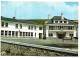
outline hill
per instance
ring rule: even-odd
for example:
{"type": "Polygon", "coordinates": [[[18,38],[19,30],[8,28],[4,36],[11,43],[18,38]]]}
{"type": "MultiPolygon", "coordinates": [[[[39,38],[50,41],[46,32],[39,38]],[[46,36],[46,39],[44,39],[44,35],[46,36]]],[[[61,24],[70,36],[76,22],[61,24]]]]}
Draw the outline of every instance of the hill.
{"type": "Polygon", "coordinates": [[[30,20],[23,20],[25,21],[29,21],[38,23],[43,25],[45,22],[46,21],[49,19],[32,19],[30,20]]]}

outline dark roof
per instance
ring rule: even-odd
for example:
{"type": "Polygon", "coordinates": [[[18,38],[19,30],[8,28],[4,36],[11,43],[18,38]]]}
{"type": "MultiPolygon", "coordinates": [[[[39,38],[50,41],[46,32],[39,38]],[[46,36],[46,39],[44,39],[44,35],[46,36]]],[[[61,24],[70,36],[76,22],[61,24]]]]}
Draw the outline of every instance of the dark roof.
{"type": "MultiPolygon", "coordinates": [[[[50,20],[61,20],[61,16],[55,16],[50,20]]],[[[64,18],[64,20],[69,20],[65,18],[64,18]]]]}
{"type": "MultiPolygon", "coordinates": [[[[55,16],[45,24],[55,24],[51,21],[56,20],[61,20],[61,16],[55,16]]],[[[77,24],[72,21],[68,19],[64,18],[64,20],[68,20],[69,23],[67,24],[74,24],[72,25],[77,24]]]]}
{"type": "Polygon", "coordinates": [[[40,24],[33,22],[29,21],[25,20],[27,21],[18,19],[8,18],[1,16],[1,20],[8,21],[17,22],[29,24],[40,25],[40,24]]]}
{"type": "Polygon", "coordinates": [[[73,25],[78,24],[74,22],[70,20],[69,20],[69,24],[75,24],[73,25]]]}

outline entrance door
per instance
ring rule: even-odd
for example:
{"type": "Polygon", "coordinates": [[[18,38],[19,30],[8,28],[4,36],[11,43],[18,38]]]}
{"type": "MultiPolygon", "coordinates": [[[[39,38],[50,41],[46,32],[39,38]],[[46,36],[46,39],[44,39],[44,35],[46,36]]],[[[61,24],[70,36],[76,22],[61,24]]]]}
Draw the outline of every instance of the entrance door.
{"type": "Polygon", "coordinates": [[[58,39],[59,38],[64,38],[66,34],[66,32],[57,32],[58,39]]]}
{"type": "Polygon", "coordinates": [[[42,39],[42,33],[39,33],[39,39],[42,39]]]}
{"type": "Polygon", "coordinates": [[[64,38],[65,35],[63,34],[58,34],[58,38],[64,38]]]}

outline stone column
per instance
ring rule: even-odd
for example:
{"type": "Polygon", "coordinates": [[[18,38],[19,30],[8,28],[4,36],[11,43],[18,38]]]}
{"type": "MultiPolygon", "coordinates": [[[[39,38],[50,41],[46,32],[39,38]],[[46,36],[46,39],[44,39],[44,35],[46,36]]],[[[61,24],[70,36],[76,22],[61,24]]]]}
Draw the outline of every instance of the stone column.
{"type": "Polygon", "coordinates": [[[5,36],[5,29],[4,31],[4,38],[5,36]]]}
{"type": "Polygon", "coordinates": [[[55,30],[58,30],[58,26],[57,25],[55,30]]]}
{"type": "Polygon", "coordinates": [[[55,24],[55,21],[54,22],[55,24]]]}
{"type": "Polygon", "coordinates": [[[64,21],[61,22],[64,23],[64,21]]]}
{"type": "Polygon", "coordinates": [[[48,26],[46,26],[46,37],[48,37],[48,26]]]}
{"type": "Polygon", "coordinates": [[[26,31],[25,33],[25,38],[26,36],[26,31]]]}
{"type": "Polygon", "coordinates": [[[76,37],[76,27],[74,27],[74,37],[76,37]]]}
{"type": "Polygon", "coordinates": [[[12,36],[12,30],[11,32],[11,38],[12,36]]]}
{"type": "Polygon", "coordinates": [[[14,31],[14,37],[16,37],[16,31],[14,31]]]}
{"type": "Polygon", "coordinates": [[[56,26],[54,26],[54,30],[56,30],[56,26]]]}
{"type": "Polygon", "coordinates": [[[20,37],[20,32],[18,30],[18,37],[20,37]]]}
{"type": "Polygon", "coordinates": [[[53,35],[54,38],[57,38],[56,32],[54,32],[53,35]]]}
{"type": "Polygon", "coordinates": [[[68,25],[68,20],[67,23],[68,25]]]}
{"type": "Polygon", "coordinates": [[[66,26],[64,26],[64,31],[66,28],[66,26]]]}
{"type": "Polygon", "coordinates": [[[60,23],[60,21],[57,22],[60,23]]]}
{"type": "Polygon", "coordinates": [[[66,33],[66,37],[69,37],[69,33],[66,33]]]}
{"type": "Polygon", "coordinates": [[[23,31],[22,33],[22,38],[23,36],[23,31]]]}
{"type": "Polygon", "coordinates": [[[33,32],[33,37],[36,38],[35,36],[35,32],[33,32]]]}
{"type": "Polygon", "coordinates": [[[9,34],[8,36],[9,32],[8,30],[7,33],[7,37],[9,37],[9,34]]]}

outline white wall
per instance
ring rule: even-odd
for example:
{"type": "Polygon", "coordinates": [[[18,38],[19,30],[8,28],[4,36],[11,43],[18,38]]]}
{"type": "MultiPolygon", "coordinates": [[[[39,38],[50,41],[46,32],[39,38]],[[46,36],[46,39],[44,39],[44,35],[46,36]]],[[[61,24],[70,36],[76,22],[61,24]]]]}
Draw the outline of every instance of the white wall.
{"type": "MultiPolygon", "coordinates": [[[[36,26],[36,30],[32,29],[34,30],[29,30],[28,27],[29,24],[22,24],[22,29],[20,29],[20,23],[8,22],[8,27],[2,27],[1,30],[2,30],[6,31],[4,30],[9,31],[15,31],[28,32],[33,32],[33,37],[35,37],[35,32],[36,34],[36,38],[39,38],[39,33],[42,33],[43,36],[43,30],[39,30],[39,26],[44,27],[41,25],[32,25],[34,29],[34,26],[36,26]],[[18,25],[19,28],[17,29],[15,28],[15,24],[19,24],[18,25]]],[[[30,23],[30,25],[31,25],[31,24],[30,23]]]]}
{"type": "Polygon", "coordinates": [[[48,29],[49,31],[48,27],[50,26],[46,26],[46,37],[48,37],[48,29]]]}
{"type": "Polygon", "coordinates": [[[53,35],[53,37],[57,38],[56,32],[54,32],[53,35]]]}
{"type": "Polygon", "coordinates": [[[70,34],[73,34],[74,37],[74,31],[72,32],[66,32],[66,37],[70,37],[69,33],[70,34]]]}
{"type": "Polygon", "coordinates": [[[68,32],[67,34],[66,32],[66,36],[64,37],[70,37],[68,32]]]}

